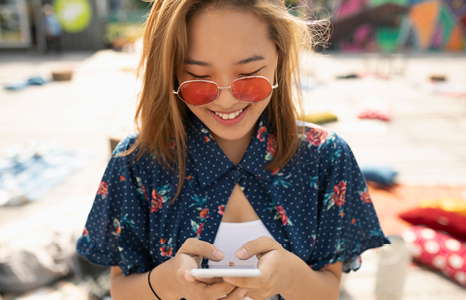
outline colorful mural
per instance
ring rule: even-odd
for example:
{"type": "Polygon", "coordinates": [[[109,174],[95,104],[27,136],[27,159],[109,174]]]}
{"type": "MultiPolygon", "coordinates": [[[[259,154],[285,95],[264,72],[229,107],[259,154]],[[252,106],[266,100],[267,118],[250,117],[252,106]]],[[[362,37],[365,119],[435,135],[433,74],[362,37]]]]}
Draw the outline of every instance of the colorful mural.
{"type": "Polygon", "coordinates": [[[410,11],[403,17],[398,28],[376,28],[367,24],[359,26],[350,36],[343,37],[337,44],[339,49],[346,51],[381,51],[387,53],[408,48],[412,50],[429,51],[465,51],[466,25],[466,0],[341,0],[335,15],[336,20],[347,17],[367,7],[373,7],[387,3],[392,3],[409,7],[410,11]]]}

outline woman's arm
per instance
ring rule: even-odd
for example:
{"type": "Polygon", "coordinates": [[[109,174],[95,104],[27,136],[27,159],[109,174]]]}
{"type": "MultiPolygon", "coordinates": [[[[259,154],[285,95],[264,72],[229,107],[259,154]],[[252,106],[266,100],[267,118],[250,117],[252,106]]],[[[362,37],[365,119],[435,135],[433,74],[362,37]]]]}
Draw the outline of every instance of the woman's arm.
{"type": "Polygon", "coordinates": [[[340,283],[343,263],[339,261],[337,263],[329,265],[326,269],[318,271],[314,271],[306,264],[298,258],[301,262],[301,266],[295,265],[295,271],[293,274],[287,289],[280,293],[286,300],[302,299],[323,300],[339,299],[340,283]]]}
{"type": "MultiPolygon", "coordinates": [[[[113,300],[139,299],[142,300],[156,300],[156,298],[153,294],[148,284],[148,272],[144,273],[134,273],[128,276],[124,275],[120,267],[111,267],[111,288],[110,292],[113,300]]],[[[175,282],[174,280],[170,280],[168,275],[172,272],[170,269],[170,260],[169,260],[156,267],[151,273],[151,284],[158,296],[162,299],[181,299],[181,297],[175,293],[177,291],[175,286],[173,286],[175,282]]]]}
{"type": "MultiPolygon", "coordinates": [[[[194,279],[190,274],[190,270],[197,267],[203,256],[214,261],[220,261],[224,255],[212,244],[192,238],[187,240],[178,251],[174,258],[168,260],[154,268],[151,273],[150,280],[152,287],[161,300],[178,300],[182,298],[186,298],[190,300],[212,300],[220,298],[231,293],[237,287],[225,282],[201,282],[194,279]]],[[[144,273],[135,273],[125,276],[119,267],[112,267],[111,272],[111,296],[113,300],[126,300],[130,299],[149,300],[156,300],[149,286],[148,279],[148,272],[144,273]]]]}

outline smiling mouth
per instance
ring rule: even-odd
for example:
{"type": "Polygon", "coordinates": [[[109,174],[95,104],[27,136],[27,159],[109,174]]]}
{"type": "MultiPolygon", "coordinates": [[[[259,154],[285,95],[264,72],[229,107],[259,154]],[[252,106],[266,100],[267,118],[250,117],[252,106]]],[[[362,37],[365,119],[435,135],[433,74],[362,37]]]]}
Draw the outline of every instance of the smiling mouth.
{"type": "Polygon", "coordinates": [[[244,110],[246,107],[244,108],[239,110],[235,112],[229,113],[231,114],[226,114],[220,113],[213,111],[215,114],[224,120],[229,120],[234,119],[240,115],[244,110]]]}

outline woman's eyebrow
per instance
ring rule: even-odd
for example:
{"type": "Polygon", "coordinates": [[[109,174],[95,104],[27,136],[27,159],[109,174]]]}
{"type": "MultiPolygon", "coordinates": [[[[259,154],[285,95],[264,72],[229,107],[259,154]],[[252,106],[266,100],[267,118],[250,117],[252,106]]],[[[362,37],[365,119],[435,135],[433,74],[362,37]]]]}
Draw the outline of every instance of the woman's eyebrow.
{"type": "Polygon", "coordinates": [[[185,64],[192,65],[197,65],[201,66],[210,67],[211,65],[209,63],[196,60],[195,60],[191,58],[187,58],[185,62],[185,64]]]}
{"type": "MultiPolygon", "coordinates": [[[[264,60],[264,57],[260,55],[254,55],[250,57],[242,60],[234,64],[237,65],[243,65],[251,62],[260,60],[264,60]]],[[[187,58],[185,61],[185,64],[192,65],[197,65],[207,67],[211,67],[211,64],[210,64],[206,62],[195,60],[191,58],[187,58]]]]}
{"type": "Polygon", "coordinates": [[[260,55],[254,55],[246,59],[240,61],[235,64],[236,65],[241,65],[246,64],[251,62],[260,60],[264,60],[264,57],[260,55]]]}

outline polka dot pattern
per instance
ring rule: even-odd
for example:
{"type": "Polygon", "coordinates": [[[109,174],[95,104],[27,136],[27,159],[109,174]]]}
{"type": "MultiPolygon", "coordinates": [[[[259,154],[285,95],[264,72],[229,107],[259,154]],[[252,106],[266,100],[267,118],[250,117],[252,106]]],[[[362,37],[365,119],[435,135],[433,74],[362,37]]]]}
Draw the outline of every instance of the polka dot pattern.
{"type": "Polygon", "coordinates": [[[188,141],[188,154],[186,158],[186,175],[179,197],[172,203],[178,184],[178,173],[163,168],[151,155],[145,154],[141,160],[136,160],[137,151],[125,157],[119,154],[133,145],[138,136],[132,135],[121,142],[115,151],[107,167],[81,237],[77,244],[77,252],[95,264],[121,267],[126,276],[134,272],[145,272],[174,256],[186,239],[196,238],[213,244],[221,221],[224,208],[237,182],[257,214],[275,239],[286,249],[299,257],[316,271],[338,261],[342,261],[346,272],[360,268],[360,254],[367,249],[377,247],[389,242],[383,235],[363,177],[348,145],[337,135],[313,124],[303,124],[306,134],[300,137],[302,142],[299,150],[286,166],[279,170],[268,171],[263,168],[273,159],[275,140],[265,112],[260,118],[257,130],[241,162],[236,166],[229,161],[203,123],[191,114],[186,126],[188,141]]]}
{"type": "Polygon", "coordinates": [[[409,245],[410,251],[414,261],[431,267],[436,270],[440,271],[446,276],[463,286],[466,287],[466,262],[466,245],[465,241],[457,239],[441,232],[421,226],[414,226],[403,231],[403,237],[409,245]]]}

